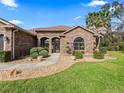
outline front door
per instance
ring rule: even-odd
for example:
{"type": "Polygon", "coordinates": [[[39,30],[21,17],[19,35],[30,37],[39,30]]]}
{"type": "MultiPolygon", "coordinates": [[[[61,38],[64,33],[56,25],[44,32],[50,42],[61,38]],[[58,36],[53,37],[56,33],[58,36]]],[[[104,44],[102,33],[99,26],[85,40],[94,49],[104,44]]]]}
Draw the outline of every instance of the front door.
{"type": "Polygon", "coordinates": [[[60,51],[60,39],[58,38],[54,38],[52,42],[53,49],[52,50],[53,53],[59,53],[60,51]]]}

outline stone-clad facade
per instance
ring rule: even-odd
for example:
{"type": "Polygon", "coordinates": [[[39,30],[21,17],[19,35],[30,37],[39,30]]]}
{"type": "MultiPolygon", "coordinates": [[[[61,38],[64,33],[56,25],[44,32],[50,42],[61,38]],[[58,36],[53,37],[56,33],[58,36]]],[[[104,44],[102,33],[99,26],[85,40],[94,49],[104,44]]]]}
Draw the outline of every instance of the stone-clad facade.
{"type": "Polygon", "coordinates": [[[49,49],[49,53],[56,53],[60,52],[61,54],[65,54],[67,50],[67,47],[69,47],[74,50],[80,50],[85,52],[85,54],[92,54],[95,47],[96,37],[95,37],[93,32],[80,26],[71,27],[65,26],[58,26],[46,28],[38,28],[32,29],[27,31],[21,28],[16,26],[17,25],[12,24],[5,20],[1,19],[0,20],[0,34],[4,35],[4,48],[3,50],[7,51],[11,51],[13,60],[15,58],[16,58],[27,55],[29,54],[29,50],[33,47],[39,46],[44,47],[48,47],[49,49]]]}
{"type": "Polygon", "coordinates": [[[88,53],[93,53],[93,51],[95,47],[95,42],[96,40],[93,33],[88,31],[88,30],[83,28],[79,26],[75,27],[68,31],[63,34],[64,36],[65,37],[60,37],[64,39],[60,41],[63,42],[61,44],[61,48],[62,50],[60,51],[64,52],[66,50],[66,46],[67,42],[72,43],[73,43],[76,38],[79,37],[83,38],[84,40],[84,50],[85,54],[88,53]]]}
{"type": "Polygon", "coordinates": [[[36,33],[38,41],[38,45],[40,46],[42,45],[41,43],[41,39],[43,38],[47,38],[49,42],[49,51],[51,54],[53,49],[54,50],[53,44],[52,43],[54,42],[52,42],[54,38],[58,38],[60,41],[60,52],[61,54],[65,54],[67,49],[67,46],[70,45],[68,46],[72,47],[72,43],[73,45],[75,39],[78,37],[79,37],[83,38],[84,42],[84,50],[82,50],[86,53],[84,54],[90,54],[88,53],[92,54],[95,47],[96,37],[95,39],[94,33],[80,26],[71,27],[61,26],[55,26],[57,27],[48,28],[34,29],[34,30],[36,33]],[[68,42],[68,45],[67,44],[68,42]]]}
{"type": "Polygon", "coordinates": [[[36,36],[32,36],[31,34],[25,33],[21,31],[17,31],[16,33],[15,31],[15,35],[14,39],[15,45],[14,43],[15,49],[14,47],[15,51],[14,49],[15,53],[15,58],[22,56],[24,56],[29,55],[30,51],[31,48],[37,46],[37,45],[36,41],[37,43],[36,36]]]}
{"type": "Polygon", "coordinates": [[[4,36],[3,42],[4,42],[3,46],[3,50],[6,51],[11,51],[12,59],[19,58],[28,54],[29,54],[29,52],[31,48],[36,46],[36,36],[28,32],[27,32],[24,30],[12,24],[5,20],[1,19],[0,20],[0,34],[4,36]]]}

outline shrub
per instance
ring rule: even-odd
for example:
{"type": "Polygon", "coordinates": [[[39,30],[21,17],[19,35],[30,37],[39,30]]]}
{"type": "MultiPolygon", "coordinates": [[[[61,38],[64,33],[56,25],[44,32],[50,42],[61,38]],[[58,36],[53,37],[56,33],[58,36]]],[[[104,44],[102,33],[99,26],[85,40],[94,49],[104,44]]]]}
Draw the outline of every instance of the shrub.
{"type": "Polygon", "coordinates": [[[111,44],[113,45],[109,45],[108,48],[109,51],[118,51],[119,50],[119,46],[117,45],[111,44]]]}
{"type": "Polygon", "coordinates": [[[33,58],[37,58],[39,56],[38,52],[32,52],[34,53],[30,53],[30,56],[33,58]]]}
{"type": "Polygon", "coordinates": [[[43,49],[40,47],[35,47],[37,48],[32,48],[30,51],[30,56],[33,58],[38,58],[36,57],[40,54],[38,53],[43,49]]]}
{"type": "Polygon", "coordinates": [[[34,48],[33,47],[30,51],[30,56],[33,58],[38,58],[36,57],[40,56],[46,57],[46,54],[48,57],[48,52],[46,48],[38,47],[34,48]],[[45,52],[44,53],[44,51],[45,51],[45,52]]]}
{"type": "Polygon", "coordinates": [[[70,47],[69,46],[65,47],[67,48],[66,53],[68,54],[72,54],[72,51],[70,47]]]}
{"type": "Polygon", "coordinates": [[[74,51],[73,54],[76,58],[77,59],[79,59],[83,58],[84,53],[80,51],[74,51]]]}
{"type": "Polygon", "coordinates": [[[124,51],[124,42],[119,42],[118,46],[119,44],[119,49],[120,51],[124,51]]]}
{"type": "Polygon", "coordinates": [[[45,50],[40,51],[39,55],[43,57],[48,57],[49,52],[48,51],[44,49],[45,50]]]}
{"type": "Polygon", "coordinates": [[[49,51],[49,48],[48,47],[44,47],[43,49],[49,51]]]}
{"type": "Polygon", "coordinates": [[[0,51],[0,62],[6,62],[11,60],[11,52],[9,51],[0,51]]]}
{"type": "Polygon", "coordinates": [[[104,59],[104,53],[100,51],[98,52],[99,51],[95,51],[93,55],[95,57],[93,58],[100,59],[104,59]]]}
{"type": "Polygon", "coordinates": [[[106,54],[107,52],[107,47],[101,47],[100,50],[102,53],[106,54]]]}

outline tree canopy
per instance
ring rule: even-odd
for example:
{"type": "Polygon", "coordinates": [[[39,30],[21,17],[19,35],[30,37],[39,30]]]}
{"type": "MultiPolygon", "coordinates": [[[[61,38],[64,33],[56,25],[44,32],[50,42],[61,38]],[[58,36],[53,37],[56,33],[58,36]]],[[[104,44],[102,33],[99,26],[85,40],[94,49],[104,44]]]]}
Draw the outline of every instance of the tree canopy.
{"type": "Polygon", "coordinates": [[[110,14],[114,21],[115,22],[110,23],[115,26],[112,27],[117,27],[115,29],[116,31],[123,30],[124,28],[124,4],[119,2],[120,1],[113,1],[111,5],[110,3],[104,5],[102,8],[102,10],[106,11],[110,11],[110,14]]]}
{"type": "Polygon", "coordinates": [[[110,18],[109,13],[109,11],[101,11],[97,12],[89,13],[86,19],[86,24],[88,28],[94,26],[96,28],[105,27],[106,28],[110,27],[111,16],[110,18]]]}

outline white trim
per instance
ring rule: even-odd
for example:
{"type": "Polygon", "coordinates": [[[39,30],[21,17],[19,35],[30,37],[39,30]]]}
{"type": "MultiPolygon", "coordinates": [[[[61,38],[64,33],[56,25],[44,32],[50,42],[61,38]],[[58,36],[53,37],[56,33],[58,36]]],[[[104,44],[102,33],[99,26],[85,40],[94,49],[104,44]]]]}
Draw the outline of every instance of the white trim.
{"type": "Polygon", "coordinates": [[[1,19],[0,18],[0,22],[1,22],[7,25],[11,23],[5,21],[1,19]]]}

